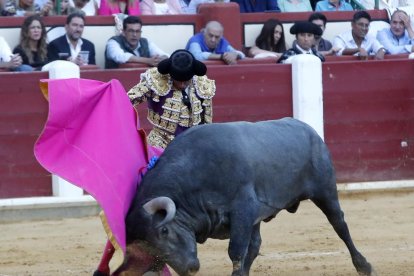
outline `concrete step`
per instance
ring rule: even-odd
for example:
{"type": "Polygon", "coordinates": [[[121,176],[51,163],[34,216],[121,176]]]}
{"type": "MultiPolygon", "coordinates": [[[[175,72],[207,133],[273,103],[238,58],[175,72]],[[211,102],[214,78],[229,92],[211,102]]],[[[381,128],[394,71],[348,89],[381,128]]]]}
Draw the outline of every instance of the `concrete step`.
{"type": "Polygon", "coordinates": [[[88,196],[74,197],[76,198],[68,197],[40,197],[24,198],[2,199],[0,201],[0,223],[27,220],[41,220],[65,218],[74,218],[98,215],[101,209],[93,197],[86,195],[88,196]]]}

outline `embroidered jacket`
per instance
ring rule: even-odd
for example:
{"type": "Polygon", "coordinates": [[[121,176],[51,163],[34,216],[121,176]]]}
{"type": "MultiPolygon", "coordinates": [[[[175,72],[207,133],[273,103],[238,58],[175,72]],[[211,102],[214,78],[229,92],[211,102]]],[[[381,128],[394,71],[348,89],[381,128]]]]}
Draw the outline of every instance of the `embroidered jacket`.
{"type": "Polygon", "coordinates": [[[189,128],[196,125],[212,122],[212,99],[215,94],[215,81],[209,79],[205,76],[194,76],[190,81],[188,88],[184,91],[178,90],[173,87],[173,81],[169,75],[163,75],[158,72],[157,68],[152,68],[141,74],[141,81],[128,91],[128,95],[133,105],[139,104],[147,100],[148,107],[148,116],[147,118],[153,127],[148,137],[148,141],[151,145],[164,148],[173,140],[175,136],[189,128]]]}

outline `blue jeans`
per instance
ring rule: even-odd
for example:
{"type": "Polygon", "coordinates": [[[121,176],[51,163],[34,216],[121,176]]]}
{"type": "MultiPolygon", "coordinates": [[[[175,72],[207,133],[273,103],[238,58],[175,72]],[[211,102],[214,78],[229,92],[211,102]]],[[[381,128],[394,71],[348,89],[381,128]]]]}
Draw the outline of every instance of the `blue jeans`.
{"type": "Polygon", "coordinates": [[[25,64],[23,64],[19,66],[11,70],[11,71],[20,72],[29,72],[34,71],[34,68],[32,66],[25,64]]]}

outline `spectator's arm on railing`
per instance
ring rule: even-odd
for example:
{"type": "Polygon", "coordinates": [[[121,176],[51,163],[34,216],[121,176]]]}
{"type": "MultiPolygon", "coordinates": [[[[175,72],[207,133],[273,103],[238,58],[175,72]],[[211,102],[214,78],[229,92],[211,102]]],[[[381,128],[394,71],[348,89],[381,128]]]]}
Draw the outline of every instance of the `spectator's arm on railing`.
{"type": "Polygon", "coordinates": [[[119,64],[122,64],[128,62],[134,55],[130,53],[126,52],[120,47],[119,43],[112,39],[111,39],[107,42],[106,49],[106,54],[107,58],[108,58],[119,64]]]}

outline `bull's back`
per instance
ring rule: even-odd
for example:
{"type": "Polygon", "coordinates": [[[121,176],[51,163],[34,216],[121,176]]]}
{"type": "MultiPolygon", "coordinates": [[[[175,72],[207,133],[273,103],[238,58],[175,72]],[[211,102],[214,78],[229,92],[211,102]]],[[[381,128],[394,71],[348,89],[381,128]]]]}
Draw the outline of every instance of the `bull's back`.
{"type": "Polygon", "coordinates": [[[187,189],[195,188],[199,185],[205,190],[218,191],[225,197],[233,195],[246,186],[253,186],[259,200],[269,203],[280,202],[283,206],[284,202],[295,194],[299,195],[307,192],[314,182],[323,181],[322,173],[330,173],[331,161],[325,145],[316,132],[307,124],[291,118],[285,118],[280,120],[257,122],[258,123],[243,122],[221,123],[195,127],[178,136],[167,148],[164,154],[170,157],[170,162],[177,162],[176,158],[183,159],[184,167],[191,173],[194,180],[187,189]]]}

